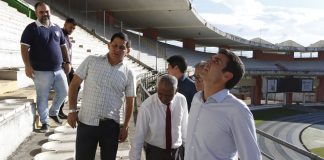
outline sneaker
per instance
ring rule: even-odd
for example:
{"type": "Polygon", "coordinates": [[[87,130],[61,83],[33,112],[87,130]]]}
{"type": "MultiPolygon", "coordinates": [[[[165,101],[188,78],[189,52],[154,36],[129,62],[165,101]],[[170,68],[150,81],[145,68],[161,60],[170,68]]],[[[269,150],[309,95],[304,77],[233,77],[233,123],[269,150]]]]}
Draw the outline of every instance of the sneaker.
{"type": "Polygon", "coordinates": [[[60,119],[67,119],[67,115],[62,112],[63,113],[59,113],[58,115],[60,119]]]}
{"type": "Polygon", "coordinates": [[[50,118],[54,120],[57,124],[62,125],[63,121],[57,116],[49,116],[50,118]]]}
{"type": "Polygon", "coordinates": [[[45,123],[46,124],[42,124],[42,126],[39,131],[43,133],[47,133],[49,130],[49,125],[45,123]]]}

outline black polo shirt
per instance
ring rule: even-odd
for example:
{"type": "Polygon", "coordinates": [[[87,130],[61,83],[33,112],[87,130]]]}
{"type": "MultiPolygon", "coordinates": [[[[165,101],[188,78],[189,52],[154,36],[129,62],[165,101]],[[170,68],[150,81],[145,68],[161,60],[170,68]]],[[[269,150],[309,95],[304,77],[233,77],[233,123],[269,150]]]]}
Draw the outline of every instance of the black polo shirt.
{"type": "Polygon", "coordinates": [[[65,40],[64,35],[62,31],[58,26],[54,24],[50,24],[48,28],[43,25],[38,21],[37,21],[28,25],[25,29],[22,35],[21,40],[21,44],[24,45],[29,46],[29,57],[31,65],[34,70],[43,71],[56,71],[60,69],[63,61],[61,46],[65,44],[65,40]]]}

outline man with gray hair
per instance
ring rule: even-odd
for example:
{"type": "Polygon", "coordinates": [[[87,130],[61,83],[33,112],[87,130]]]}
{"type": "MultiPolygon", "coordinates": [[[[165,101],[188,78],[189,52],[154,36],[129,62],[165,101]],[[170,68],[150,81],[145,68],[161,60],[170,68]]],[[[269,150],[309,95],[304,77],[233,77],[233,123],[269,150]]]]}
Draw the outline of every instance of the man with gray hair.
{"type": "Polygon", "coordinates": [[[203,89],[203,81],[201,75],[202,72],[204,67],[207,63],[206,61],[200,61],[199,63],[195,64],[194,68],[195,68],[194,74],[193,77],[194,83],[197,91],[202,91],[203,89]]]}
{"type": "Polygon", "coordinates": [[[144,145],[147,160],[178,160],[184,158],[184,150],[183,146],[186,134],[188,114],[186,98],[181,94],[177,92],[177,80],[174,76],[166,74],[159,77],[157,84],[157,92],[145,100],[140,107],[137,119],[135,134],[131,146],[129,156],[131,160],[141,160],[141,152],[144,145]]]}

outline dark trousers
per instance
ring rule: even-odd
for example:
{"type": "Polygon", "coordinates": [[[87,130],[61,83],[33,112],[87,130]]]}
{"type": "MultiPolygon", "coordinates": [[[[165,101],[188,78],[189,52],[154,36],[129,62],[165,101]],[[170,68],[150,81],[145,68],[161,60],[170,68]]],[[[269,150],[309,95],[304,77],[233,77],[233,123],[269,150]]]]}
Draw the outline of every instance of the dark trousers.
{"type": "Polygon", "coordinates": [[[79,121],[77,129],[76,146],[76,160],[94,160],[98,143],[99,142],[101,158],[103,160],[115,160],[116,158],[117,151],[118,147],[118,139],[120,128],[119,129],[119,124],[115,122],[116,121],[109,119],[107,119],[103,121],[100,121],[99,126],[92,126],[84,124],[80,122],[79,121]]]}
{"type": "Polygon", "coordinates": [[[146,160],[183,160],[184,158],[184,148],[185,147],[181,146],[175,149],[168,150],[164,149],[151,145],[147,143],[146,142],[144,148],[146,156],[146,160]]]}

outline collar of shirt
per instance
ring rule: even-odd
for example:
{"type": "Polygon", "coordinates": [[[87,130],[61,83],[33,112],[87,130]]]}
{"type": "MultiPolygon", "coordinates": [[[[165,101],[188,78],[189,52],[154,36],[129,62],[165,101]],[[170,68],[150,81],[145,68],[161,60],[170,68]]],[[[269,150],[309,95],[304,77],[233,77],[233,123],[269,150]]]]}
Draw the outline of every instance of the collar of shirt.
{"type": "MultiPolygon", "coordinates": [[[[42,26],[47,28],[46,26],[41,23],[37,20],[35,22],[38,27],[42,26]]],[[[49,27],[54,26],[54,24],[50,22],[49,25],[49,26],[48,29],[49,27]]]]}
{"type": "Polygon", "coordinates": [[[224,89],[214,94],[209,97],[208,98],[206,102],[210,101],[212,99],[218,103],[223,101],[228,94],[229,94],[229,90],[228,89],[224,89]]]}
{"type": "Polygon", "coordinates": [[[182,75],[179,79],[179,80],[183,81],[188,77],[186,75],[182,75]]]}

